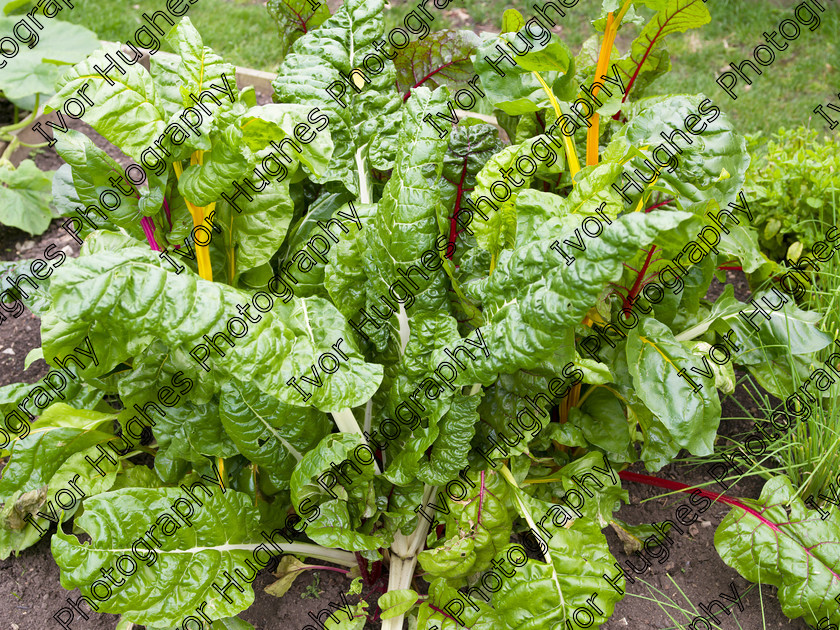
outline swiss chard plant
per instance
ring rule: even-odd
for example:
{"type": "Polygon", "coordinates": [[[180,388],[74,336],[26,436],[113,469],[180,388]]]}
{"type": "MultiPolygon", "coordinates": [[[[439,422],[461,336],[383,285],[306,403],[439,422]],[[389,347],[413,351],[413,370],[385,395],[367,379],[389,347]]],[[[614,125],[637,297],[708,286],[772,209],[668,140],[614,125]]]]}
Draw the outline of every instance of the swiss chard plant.
{"type": "MultiPolygon", "coordinates": [[[[87,546],[59,525],[51,545],[65,585],[88,595],[100,568],[111,567],[156,514],[200,478],[219,487],[192,525],[154,547],[158,557],[98,607],[150,628],[175,628],[201,604],[207,618],[227,622],[254,601],[250,584],[220,592],[229,575],[252,576],[266,555],[265,534],[285,528],[284,553],[330,562],[361,578],[360,599],[334,627],[361,628],[369,618],[386,628],[575,628],[584,608],[595,626],[605,623],[626,589],[611,556],[603,531],[627,496],[621,480],[653,480],[620,472],[634,462],[656,472],[685,450],[697,456],[711,455],[720,418],[718,390],[731,391],[737,365],[779,396],[789,384],[772,377],[775,364],[791,353],[805,366],[830,341],[786,295],[769,291],[752,305],[735,299],[730,288],[713,304],[703,299],[719,268],[733,263],[767,278],[777,267],[760,253],[743,184],[749,161],[744,141],[723,113],[702,95],[644,97],[644,89],[670,65],[662,39],[710,20],[703,0],[605,2],[593,36],[575,56],[555,34],[509,11],[501,35],[448,32],[431,35],[409,55],[386,51],[378,74],[363,62],[383,35],[382,0],[348,0],[334,15],[293,43],[274,81],[274,104],[256,106],[252,91],[232,87],[233,69],[205,46],[186,18],[167,35],[181,61],[153,60],[150,74],[135,64],[106,80],[91,70],[107,49],[64,74],[57,101],[91,80],[95,103],[84,120],[148,171],[144,184],[128,184],[118,209],[71,223],[84,242],[79,258],[65,261],[31,302],[42,318],[43,357],[52,366],[83,356],[59,401],[47,401],[29,430],[14,431],[0,487],[6,517],[0,534],[3,556],[29,546],[84,506],[74,530],[92,536],[87,546]],[[172,127],[205,89],[221,100],[184,135],[172,127]],[[298,140],[282,177],[258,178],[275,142],[298,140]],[[86,496],[71,508],[53,511],[70,477],[86,496]],[[453,99],[468,85],[476,88],[478,119],[453,99]],[[639,28],[628,51],[614,47],[621,25],[639,28]],[[584,502],[569,508],[581,478],[593,479],[584,502]],[[143,440],[136,425],[141,408],[155,421],[143,440]],[[674,132],[702,123],[690,144],[674,132]],[[154,456],[153,470],[136,462],[139,452],[154,456]],[[316,134],[314,111],[329,120],[316,134]],[[458,593],[481,583],[484,595],[458,593]],[[663,134],[682,144],[669,152],[663,134]],[[713,221],[724,209],[736,220],[713,221]]],[[[802,565],[777,580],[804,588],[779,590],[785,612],[811,620],[840,613],[826,605],[840,589],[819,567],[839,570],[837,557],[810,551],[822,529],[783,522],[789,487],[777,480],[753,503],[724,498],[733,510],[718,532],[728,561],[750,578],[740,537],[747,531],[762,535],[762,560],[782,552],[802,565]]],[[[55,178],[55,193],[68,208],[95,204],[123,170],[82,134],[72,133],[56,144],[67,163],[55,178]]],[[[320,565],[285,557],[272,593],[283,594],[295,575],[320,565]]],[[[0,389],[5,417],[34,394],[30,385],[0,389]]],[[[838,541],[836,514],[824,531],[838,541]]]]}

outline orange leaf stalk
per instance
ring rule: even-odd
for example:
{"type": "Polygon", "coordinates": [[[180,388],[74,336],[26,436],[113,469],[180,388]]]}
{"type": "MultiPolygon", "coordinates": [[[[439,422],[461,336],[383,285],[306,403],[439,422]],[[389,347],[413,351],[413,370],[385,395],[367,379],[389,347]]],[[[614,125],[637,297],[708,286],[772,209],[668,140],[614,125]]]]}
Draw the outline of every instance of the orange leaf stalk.
{"type": "MultiPolygon", "coordinates": [[[[597,83],[597,79],[606,73],[618,28],[624,16],[630,7],[632,0],[626,0],[615,19],[612,12],[608,13],[606,26],[595,74],[595,84],[592,89],[592,97],[595,98],[600,90],[601,85],[597,83]]],[[[599,160],[600,116],[596,111],[591,118],[591,124],[587,132],[587,150],[586,163],[590,166],[597,165],[599,160]]]]}
{"type": "MultiPolygon", "coordinates": [[[[564,399],[559,407],[559,423],[562,424],[566,423],[571,409],[578,406],[580,398],[581,382],[572,387],[569,393],[564,399]]],[[[593,324],[593,320],[587,314],[582,323],[586,326],[591,328],[593,324]]]]}

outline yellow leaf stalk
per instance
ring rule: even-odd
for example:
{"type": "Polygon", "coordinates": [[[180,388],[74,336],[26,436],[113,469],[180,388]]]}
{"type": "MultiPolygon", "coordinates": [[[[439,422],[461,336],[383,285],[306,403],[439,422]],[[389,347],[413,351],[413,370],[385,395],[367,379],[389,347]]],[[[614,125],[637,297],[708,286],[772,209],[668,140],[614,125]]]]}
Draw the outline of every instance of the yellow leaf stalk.
{"type": "MultiPolygon", "coordinates": [[[[574,177],[580,169],[579,163],[574,144],[572,138],[562,133],[568,163],[571,176],[574,177]]],[[[562,114],[558,103],[553,93],[545,81],[538,72],[533,71],[534,76],[538,79],[547,95],[553,107],[558,120],[561,118],[562,114]]]]}
{"type": "MultiPolygon", "coordinates": [[[[209,281],[213,280],[211,264],[208,245],[202,245],[195,243],[197,261],[199,274],[202,278],[209,281]]],[[[185,197],[185,201],[193,220],[194,227],[202,226],[208,214],[212,213],[215,207],[215,202],[203,207],[196,206],[185,197]]],[[[203,151],[195,151],[191,157],[191,165],[201,165],[203,162],[203,151]]],[[[174,161],[173,166],[179,180],[183,172],[183,169],[180,161],[174,161]]]]}

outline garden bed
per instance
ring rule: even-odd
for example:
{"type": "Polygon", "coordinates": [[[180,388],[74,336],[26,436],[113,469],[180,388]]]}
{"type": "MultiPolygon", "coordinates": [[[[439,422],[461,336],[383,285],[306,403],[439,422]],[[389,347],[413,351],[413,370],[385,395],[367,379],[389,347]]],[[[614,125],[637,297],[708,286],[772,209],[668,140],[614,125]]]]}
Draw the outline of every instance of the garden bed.
{"type": "MultiPolygon", "coordinates": [[[[226,630],[304,628],[351,591],[347,630],[515,629],[530,615],[536,630],[581,627],[694,629],[710,602],[739,601],[718,627],[804,630],[825,614],[840,622],[831,600],[840,569],[828,550],[838,514],[807,512],[777,469],[744,479],[688,527],[652,541],[650,524],[674,519],[691,495],[657,489],[703,485],[691,499],[717,496],[706,467],[728,442],[743,443],[755,419],[768,416],[743,386],[719,400],[737,378],[755,378],[784,403],[791,432],[773,448],[809,444],[832,397],[811,372],[818,418],[812,424],[790,392],[829,345],[834,324],[817,280],[792,301],[778,291],[784,271],[754,235],[782,222],[748,181],[751,155],[721,99],[695,93],[644,98],[644,89],[670,65],[660,39],[709,23],[709,9],[698,0],[635,4],[627,0],[605,17],[577,57],[557,38],[557,27],[509,10],[493,33],[429,32],[440,4],[397,14],[404,29],[383,22],[381,0],[346,0],[332,15],[315,0],[306,7],[268,0],[282,37],[278,74],[239,70],[206,47],[189,17],[173,23],[154,75],[129,60],[116,85],[98,68],[112,57],[96,51],[62,76],[56,87],[66,119],[73,132],[31,155],[40,169],[55,170],[53,198],[66,218],[79,202],[88,209],[75,234],[91,239],[84,253],[57,220],[37,239],[7,228],[0,232],[0,261],[39,257],[48,245],[67,255],[53,264],[49,292],[29,298],[32,311],[0,321],[0,385],[24,381],[0,396],[11,455],[3,464],[0,545],[23,552],[0,563],[0,583],[10,595],[0,603],[16,630],[52,627],[67,597],[90,596],[124,616],[119,628],[187,626],[203,605],[226,630]],[[281,600],[263,591],[283,554],[315,559],[281,600]],[[653,566],[615,582],[616,566],[640,563],[617,520],[642,541],[653,566]],[[229,583],[252,560],[264,567],[250,590],[229,583]],[[132,587],[110,589],[105,567],[133,578],[132,587]],[[479,578],[485,602],[458,603],[479,578]],[[782,560],[809,571],[803,587],[782,560]],[[24,371],[24,359],[41,345],[44,356],[24,371]],[[56,528],[55,504],[74,520],[56,528]],[[72,106],[83,108],[92,127],[73,118],[72,106]],[[209,580],[190,579],[199,561],[209,580]],[[768,309],[743,318],[760,299],[768,309]],[[785,591],[753,583],[784,581],[785,591]],[[55,402],[45,388],[66,392],[55,402]]],[[[832,217],[820,212],[820,252],[833,256],[832,217]]],[[[117,615],[77,615],[74,624],[115,629],[117,615]]],[[[826,191],[808,183],[804,205],[823,208],[826,191]]],[[[798,487],[805,485],[780,449],[780,460],[798,487]]],[[[48,178],[40,176],[43,228],[48,178]]],[[[797,153],[789,163],[814,171],[797,153]]],[[[810,233],[798,249],[818,247],[810,233]]],[[[823,462],[819,450],[801,468],[823,462]]]]}
{"type": "MultiPolygon", "coordinates": [[[[628,596],[617,605],[614,615],[602,628],[608,630],[639,628],[671,629],[676,627],[660,606],[643,598],[658,598],[677,620],[687,626],[689,621],[678,611],[668,607],[669,599],[648,590],[641,580],[669,595],[682,608],[690,610],[719,597],[720,592],[730,593],[730,583],[734,582],[741,594],[752,586],[723,563],[714,548],[713,537],[718,524],[730,508],[718,505],[713,507],[683,536],[677,534],[668,559],[640,575],[636,584],[628,585],[628,596]]],[[[78,589],[70,593],[60,587],[59,569],[51,555],[48,541],[44,540],[19,555],[0,562],[0,589],[5,594],[0,601],[0,613],[15,621],[19,630],[40,630],[57,626],[51,617],[66,597],[79,598],[78,589]]],[[[321,571],[318,576],[319,586],[314,588],[314,576],[307,574],[297,580],[282,601],[262,591],[274,578],[264,573],[254,583],[256,603],[240,616],[255,625],[255,630],[274,630],[278,627],[301,628],[311,621],[307,613],[315,613],[346,591],[348,581],[336,573],[321,571]],[[319,598],[315,598],[315,591],[322,591],[319,598]]],[[[27,311],[26,315],[0,326],[0,348],[14,350],[14,354],[0,352],[0,385],[19,381],[34,382],[48,372],[45,363],[39,360],[24,372],[23,361],[27,353],[40,345],[39,319],[27,311]]],[[[808,630],[802,620],[790,621],[782,613],[772,587],[762,586],[763,607],[755,586],[744,598],[745,612],[736,614],[741,629],[761,628],[762,620],[768,629],[808,630]]],[[[623,506],[616,516],[632,524],[657,522],[673,516],[673,507],[684,500],[682,495],[640,503],[665,492],[651,487],[627,483],[632,505],[623,506]]],[[[17,230],[4,229],[0,243],[0,260],[17,260],[36,256],[48,243],[53,242],[77,255],[79,246],[54,222],[49,231],[40,237],[33,238],[17,230]]],[[[694,485],[709,482],[704,469],[685,464],[671,464],[657,473],[658,477],[694,485]]],[[[106,614],[93,614],[83,627],[92,630],[115,630],[119,616],[106,614]]],[[[729,495],[757,498],[763,482],[753,477],[737,485],[729,495]]],[[[749,432],[751,426],[746,421],[722,422],[720,435],[732,437],[749,432]]],[[[736,287],[736,296],[743,300],[749,295],[744,276],[738,272],[727,272],[727,280],[736,287]]],[[[618,536],[608,528],[607,535],[611,551],[620,563],[631,557],[625,554],[618,536]]],[[[59,158],[49,149],[34,158],[41,169],[60,164],[59,158]]],[[[755,412],[755,405],[740,387],[734,395],[743,405],[755,412]]],[[[723,417],[740,415],[737,406],[725,400],[723,417]]],[[[725,630],[738,628],[735,619],[726,619],[720,627],[725,630]]],[[[719,284],[712,287],[707,297],[711,299],[723,289],[719,284]]],[[[630,471],[645,473],[644,468],[636,464],[630,471]]],[[[369,630],[376,628],[376,624],[368,624],[369,630]]],[[[115,159],[121,157],[111,148],[115,159]]]]}

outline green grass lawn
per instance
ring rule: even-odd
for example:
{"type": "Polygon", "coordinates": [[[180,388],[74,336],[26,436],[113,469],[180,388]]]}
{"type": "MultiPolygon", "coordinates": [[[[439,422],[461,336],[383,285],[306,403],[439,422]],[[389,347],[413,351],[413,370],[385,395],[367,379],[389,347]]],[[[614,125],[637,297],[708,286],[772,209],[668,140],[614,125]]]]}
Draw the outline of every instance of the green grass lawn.
{"type": "Polygon", "coordinates": [[[753,81],[747,92],[742,81],[735,89],[737,100],[732,100],[715,81],[716,76],[731,62],[753,59],[752,52],[757,45],[766,43],[762,33],[777,30],[779,22],[793,17],[793,9],[799,2],[788,0],[773,2],[734,0],[713,0],[708,5],[713,21],[704,28],[674,37],[671,44],[673,71],[654,86],[659,93],[680,92],[704,92],[733,118],[737,128],[743,132],[774,131],[782,126],[791,127],[802,125],[828,131],[828,124],[812,110],[817,104],[830,102],[840,105],[837,94],[840,89],[840,17],[837,5],[831,1],[823,3],[828,10],[820,15],[821,23],[813,33],[804,26],[797,41],[790,42],[788,50],[776,51],[776,60],[770,66],[760,67],[763,75],[753,78],[753,71],[746,69],[753,81]]]}
{"type": "MultiPolygon", "coordinates": [[[[223,57],[237,65],[275,72],[280,61],[275,50],[278,45],[278,34],[276,26],[262,2],[256,3],[239,0],[198,0],[186,14],[201,34],[204,44],[212,48],[223,57]]],[[[123,42],[133,40],[136,29],[145,24],[141,17],[143,12],[151,13],[160,9],[166,13],[165,0],[74,0],[75,9],[60,13],[61,19],[83,25],[97,33],[100,39],[123,42]]]]}
{"type": "MultiPolygon", "coordinates": [[[[702,28],[671,36],[667,39],[674,69],[653,87],[655,93],[703,92],[730,114],[741,132],[774,131],[781,126],[810,125],[827,130],[827,124],[812,111],[817,104],[831,102],[840,105],[838,68],[840,64],[840,10],[832,0],[821,0],[827,7],[818,30],[811,32],[804,26],[800,36],[786,51],[776,51],[776,61],[761,72],[747,92],[741,84],[737,88],[738,99],[734,101],[716,84],[715,78],[729,62],[752,58],[753,47],[765,43],[761,33],[775,30],[782,19],[791,18],[797,0],[713,0],[707,4],[712,14],[712,23],[702,28]]],[[[202,34],[205,43],[238,65],[271,71],[277,69],[277,31],[263,4],[231,0],[199,0],[187,14],[202,34]]],[[[86,26],[97,32],[102,39],[126,41],[142,23],[141,12],[163,9],[162,0],[76,0],[74,11],[64,12],[61,17],[86,26]]],[[[532,0],[512,4],[497,0],[463,0],[449,6],[466,9],[474,23],[499,26],[504,9],[516,6],[527,19],[533,15],[532,0]]],[[[587,23],[599,3],[584,0],[571,9],[561,25],[562,36],[575,51],[592,32],[587,23]]],[[[397,25],[416,2],[394,1],[392,9],[386,13],[387,29],[397,25]]],[[[443,14],[433,25],[438,29],[452,24],[443,14]]]]}

